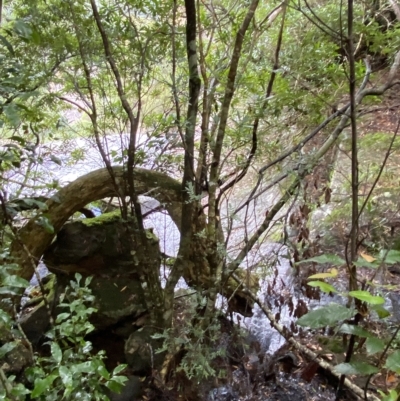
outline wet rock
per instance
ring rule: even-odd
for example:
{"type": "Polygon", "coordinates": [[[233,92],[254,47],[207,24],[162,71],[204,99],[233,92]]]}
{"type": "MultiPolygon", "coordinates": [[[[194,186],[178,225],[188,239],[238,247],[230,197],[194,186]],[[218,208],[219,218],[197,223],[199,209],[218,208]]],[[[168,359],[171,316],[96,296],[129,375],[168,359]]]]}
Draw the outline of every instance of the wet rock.
{"type": "Polygon", "coordinates": [[[207,399],[207,401],[235,401],[239,398],[237,394],[230,385],[226,385],[221,387],[213,389],[209,393],[207,399]]]}
{"type": "Polygon", "coordinates": [[[162,346],[162,340],[157,340],[152,337],[154,330],[147,326],[140,330],[138,330],[131,334],[125,344],[125,355],[126,361],[134,373],[144,375],[150,373],[155,366],[159,366],[162,362],[164,358],[164,353],[158,353],[157,350],[162,346]]]}
{"type": "Polygon", "coordinates": [[[10,344],[14,344],[15,346],[12,350],[7,353],[0,361],[3,371],[8,374],[16,374],[20,373],[24,369],[32,364],[32,354],[28,346],[25,341],[21,340],[17,340],[13,343],[7,343],[10,344]]]}
{"type": "Polygon", "coordinates": [[[26,336],[33,345],[37,344],[49,327],[50,323],[50,317],[54,312],[61,290],[58,286],[56,276],[52,273],[43,281],[43,285],[46,292],[45,296],[47,301],[44,300],[39,286],[34,287],[31,293],[33,296],[29,301],[25,302],[18,321],[26,336]]]}
{"type": "Polygon", "coordinates": [[[94,306],[98,311],[92,316],[91,321],[98,330],[103,330],[108,327],[114,326],[129,317],[128,329],[123,336],[128,337],[135,328],[132,324],[129,331],[129,324],[144,313],[146,309],[143,290],[139,278],[140,263],[145,261],[147,266],[158,269],[160,264],[160,253],[158,240],[150,230],[146,230],[147,248],[151,250],[145,254],[135,241],[134,237],[127,230],[126,224],[121,218],[118,211],[99,216],[95,218],[81,220],[66,224],[59,233],[56,240],[44,254],[44,261],[50,271],[53,271],[66,286],[77,271],[84,276],[92,275],[93,277],[90,287],[95,298],[94,306]]]}

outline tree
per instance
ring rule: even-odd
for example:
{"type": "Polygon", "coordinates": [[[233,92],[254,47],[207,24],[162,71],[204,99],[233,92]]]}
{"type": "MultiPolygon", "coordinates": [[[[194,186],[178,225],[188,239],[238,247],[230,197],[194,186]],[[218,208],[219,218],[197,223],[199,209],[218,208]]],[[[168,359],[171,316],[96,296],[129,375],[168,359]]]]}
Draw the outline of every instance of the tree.
{"type": "MultiPolygon", "coordinates": [[[[382,96],[385,91],[398,83],[395,79],[400,58],[392,41],[390,29],[382,31],[372,5],[357,5],[348,21],[344,22],[345,8],[338,8],[334,2],[284,2],[265,5],[255,0],[247,2],[185,0],[184,5],[174,1],[172,5],[163,1],[116,1],[110,2],[41,0],[33,2],[13,2],[13,14],[30,30],[26,42],[13,35],[9,42],[16,45],[22,65],[28,65],[31,59],[35,70],[45,70],[46,79],[33,86],[41,89],[31,107],[44,107],[50,113],[74,109],[80,115],[72,125],[84,135],[93,135],[106,169],[93,174],[95,188],[87,187],[80,191],[80,180],[59,191],[59,196],[47,201],[47,219],[54,232],[46,232],[33,221],[20,231],[12,246],[12,254],[23,267],[21,275],[27,278],[32,274],[32,262],[39,258],[53,236],[70,215],[90,201],[112,194],[118,197],[124,219],[130,218],[126,229],[145,249],[146,243],[138,196],[151,187],[145,180],[152,179],[165,188],[159,195],[180,204],[167,207],[180,226],[181,237],[178,256],[168,278],[165,288],[161,288],[158,272],[143,265],[142,279],[147,291],[147,301],[153,327],[168,328],[171,324],[174,290],[179,278],[183,276],[189,285],[205,290],[206,306],[199,311],[199,322],[206,331],[214,315],[217,293],[234,294],[231,280],[236,280],[245,298],[250,296],[244,286],[246,279],[238,274],[238,268],[281,216],[287,212],[291,202],[304,192],[304,182],[330,153],[349,122],[354,126],[356,109],[367,96],[382,96]],[[257,208],[254,203],[270,186],[279,185],[276,201],[262,210],[263,218],[252,227],[250,216],[257,208]],[[385,82],[381,86],[369,87],[372,71],[369,57],[379,57],[392,66],[385,82]],[[115,156],[107,150],[107,138],[112,134],[127,140],[127,145],[115,156]],[[175,181],[159,174],[138,169],[149,164],[161,172],[173,172],[180,180],[180,190],[175,181]],[[235,200],[245,179],[252,185],[241,204],[235,200]],[[232,234],[237,225],[235,217],[246,227],[238,244],[232,234]],[[346,98],[351,79],[350,102],[346,98]],[[232,245],[241,245],[239,251],[232,251],[232,245]],[[123,166],[115,168],[113,157],[123,166]],[[380,53],[377,49],[382,43],[386,45],[380,53]]],[[[47,141],[48,132],[43,126],[50,118],[44,115],[30,133],[47,141]]],[[[353,239],[351,262],[355,255],[353,239]]]]}

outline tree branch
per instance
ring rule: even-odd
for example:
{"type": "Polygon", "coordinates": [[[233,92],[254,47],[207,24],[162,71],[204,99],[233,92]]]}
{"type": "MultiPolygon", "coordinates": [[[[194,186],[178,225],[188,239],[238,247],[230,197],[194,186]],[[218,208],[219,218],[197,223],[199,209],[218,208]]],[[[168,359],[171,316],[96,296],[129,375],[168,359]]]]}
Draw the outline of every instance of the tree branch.
{"type": "Polygon", "coordinates": [[[229,114],[230,106],[235,90],[236,75],[241,55],[244,38],[258,6],[260,0],[253,0],[250,5],[238,32],[236,35],[234,47],[229,69],[224,97],[221,108],[220,120],[217,132],[210,173],[209,186],[209,202],[208,225],[208,231],[211,238],[215,237],[216,227],[217,229],[216,218],[216,192],[218,184],[218,178],[221,155],[227,122],[229,114]]]}

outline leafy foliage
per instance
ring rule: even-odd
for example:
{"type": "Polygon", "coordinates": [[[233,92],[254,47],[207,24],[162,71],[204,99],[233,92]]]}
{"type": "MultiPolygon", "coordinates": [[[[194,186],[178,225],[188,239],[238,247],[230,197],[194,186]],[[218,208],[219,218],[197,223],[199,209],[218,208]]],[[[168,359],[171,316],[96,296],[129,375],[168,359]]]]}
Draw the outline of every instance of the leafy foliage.
{"type": "MultiPolygon", "coordinates": [[[[105,353],[103,351],[93,355],[91,343],[84,339],[86,335],[93,331],[94,327],[88,320],[95,309],[87,305],[92,304],[94,299],[89,286],[91,280],[90,276],[82,283],[82,275],[75,274],[75,281],[71,281],[63,297],[63,301],[59,306],[63,310],[58,315],[54,327],[45,335],[49,340],[47,344],[50,350],[49,356],[43,357],[34,357],[33,366],[26,369],[25,374],[27,379],[33,386],[32,391],[21,384],[13,383],[13,376],[7,379],[13,388],[7,395],[3,390],[2,396],[7,400],[7,396],[14,396],[22,400],[29,394],[29,399],[48,400],[74,400],[78,398],[84,400],[108,400],[104,387],[116,392],[120,392],[127,378],[121,375],[126,366],[121,364],[109,373],[104,364],[105,353]]],[[[8,343],[0,348],[0,352],[4,355],[13,349],[13,343],[8,343]]],[[[7,315],[3,315],[3,322],[7,315]]],[[[10,325],[10,320],[5,321],[10,325]]]]}

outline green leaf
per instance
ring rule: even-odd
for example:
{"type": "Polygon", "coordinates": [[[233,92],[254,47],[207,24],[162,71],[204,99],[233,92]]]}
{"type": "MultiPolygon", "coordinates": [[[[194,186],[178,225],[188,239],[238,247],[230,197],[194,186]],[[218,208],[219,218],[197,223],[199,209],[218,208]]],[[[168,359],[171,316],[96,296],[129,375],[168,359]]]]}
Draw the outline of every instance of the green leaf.
{"type": "Polygon", "coordinates": [[[2,106],[3,111],[10,123],[12,125],[16,128],[20,123],[21,121],[18,107],[15,103],[11,103],[2,106]]]}
{"type": "Polygon", "coordinates": [[[368,355],[370,355],[383,351],[385,347],[385,342],[380,339],[375,337],[371,337],[366,339],[366,348],[368,355]]]}
{"type": "Polygon", "coordinates": [[[121,384],[123,384],[127,382],[128,380],[129,379],[125,376],[121,375],[117,375],[113,377],[112,380],[117,382],[121,384]]]}
{"type": "Polygon", "coordinates": [[[61,379],[66,388],[67,388],[71,387],[73,382],[72,379],[72,374],[70,370],[65,366],[60,366],[58,370],[61,379]]]}
{"type": "Polygon", "coordinates": [[[95,368],[95,367],[92,361],[87,361],[75,365],[71,367],[71,371],[73,371],[73,373],[90,373],[94,372],[95,368]]]}
{"type": "Polygon", "coordinates": [[[379,318],[382,319],[386,318],[387,317],[391,316],[391,313],[381,305],[372,305],[371,308],[373,310],[377,313],[379,318]]]}
{"type": "Polygon", "coordinates": [[[386,394],[380,390],[378,390],[378,392],[382,397],[381,401],[397,401],[398,399],[398,393],[393,389],[387,394],[386,394]]]}
{"type": "Polygon", "coordinates": [[[391,250],[387,252],[387,250],[381,250],[379,254],[380,259],[383,261],[387,264],[394,264],[400,262],[400,251],[395,250],[391,250]]]}
{"type": "Polygon", "coordinates": [[[93,276],[88,276],[85,280],[85,287],[89,287],[90,284],[93,278],[93,276]]]}
{"type": "Polygon", "coordinates": [[[373,336],[373,334],[371,333],[359,326],[347,324],[342,324],[339,330],[340,333],[344,333],[354,335],[365,338],[369,338],[373,336]]]}
{"type": "Polygon", "coordinates": [[[367,291],[363,291],[359,290],[360,291],[353,291],[349,292],[349,295],[355,298],[368,303],[377,305],[385,303],[385,299],[382,297],[373,295],[367,291]]]}
{"type": "Polygon", "coordinates": [[[2,358],[9,352],[14,349],[17,345],[17,343],[15,342],[9,342],[0,347],[0,358],[2,358]]]}
{"type": "Polygon", "coordinates": [[[70,318],[71,314],[66,312],[65,313],[61,313],[57,315],[56,322],[56,323],[60,323],[65,320],[69,318],[70,318]]]}
{"type": "Polygon", "coordinates": [[[57,375],[56,374],[52,374],[43,379],[39,379],[35,380],[35,385],[33,390],[32,391],[31,396],[32,398],[36,398],[38,397],[51,387],[54,381],[57,377],[57,375]]]}
{"type": "Polygon", "coordinates": [[[362,267],[376,269],[379,267],[380,263],[380,261],[369,262],[362,258],[360,258],[356,261],[352,263],[357,267],[362,267]]]}
{"type": "Polygon", "coordinates": [[[18,142],[20,145],[25,146],[26,144],[26,139],[18,135],[12,135],[9,139],[13,141],[18,142]]]}
{"type": "Polygon", "coordinates": [[[60,347],[56,342],[52,342],[51,345],[51,353],[53,357],[57,364],[60,364],[62,360],[62,351],[60,347]]]}
{"type": "Polygon", "coordinates": [[[12,56],[14,56],[15,55],[13,47],[9,41],[7,40],[5,36],[1,35],[0,36],[0,41],[7,49],[12,56]]]}
{"type": "Polygon", "coordinates": [[[23,400],[27,398],[23,396],[31,393],[31,391],[26,388],[22,383],[13,383],[13,386],[11,391],[11,395],[15,397],[19,400],[23,400]]]}
{"type": "Polygon", "coordinates": [[[341,258],[334,254],[325,254],[318,256],[297,262],[297,264],[312,262],[320,263],[321,264],[328,263],[337,265],[341,265],[345,264],[345,261],[341,258]]]}
{"type": "Polygon", "coordinates": [[[128,365],[126,364],[120,364],[122,365],[118,365],[113,371],[113,375],[117,375],[126,369],[128,365]]]}
{"type": "Polygon", "coordinates": [[[119,394],[123,388],[124,386],[124,384],[120,383],[113,378],[105,384],[107,388],[108,388],[112,391],[119,394]]]}
{"type": "Polygon", "coordinates": [[[79,284],[82,278],[82,275],[79,273],[75,273],[75,279],[78,284],[79,284]]]}
{"type": "Polygon", "coordinates": [[[379,372],[379,369],[376,367],[364,362],[353,362],[351,363],[342,363],[336,366],[335,366],[334,370],[338,373],[345,375],[367,375],[374,374],[379,372]]]}
{"type": "Polygon", "coordinates": [[[46,203],[41,201],[37,199],[31,199],[27,198],[22,200],[23,204],[27,205],[28,207],[37,208],[44,211],[48,210],[48,207],[46,203]]]}
{"type": "Polygon", "coordinates": [[[7,286],[15,287],[20,288],[26,288],[29,286],[29,282],[26,280],[18,276],[14,275],[9,275],[4,278],[2,285],[7,286]]]}
{"type": "Polygon", "coordinates": [[[104,379],[109,380],[110,378],[110,374],[107,369],[106,369],[104,365],[99,365],[101,366],[98,366],[97,370],[98,372],[104,379]]]}
{"type": "Polygon", "coordinates": [[[7,287],[0,287],[0,294],[3,295],[21,295],[22,290],[17,290],[7,287]]]}
{"type": "Polygon", "coordinates": [[[316,328],[328,326],[333,326],[337,325],[340,321],[348,319],[355,315],[356,311],[338,304],[330,304],[329,306],[323,307],[319,309],[309,312],[297,320],[297,324],[302,326],[306,326],[312,328],[316,328]]]}
{"type": "Polygon", "coordinates": [[[400,373],[400,350],[398,350],[394,352],[386,359],[385,367],[390,370],[398,374],[400,373]]]}
{"type": "Polygon", "coordinates": [[[321,290],[322,291],[326,293],[332,293],[330,292],[336,293],[337,291],[333,286],[327,283],[320,281],[313,281],[306,283],[310,286],[315,287],[319,287],[321,290]]]}
{"type": "Polygon", "coordinates": [[[47,217],[43,216],[39,216],[38,221],[37,219],[37,224],[43,227],[47,233],[52,234],[54,234],[54,228],[47,217]]]}
{"type": "Polygon", "coordinates": [[[30,38],[32,34],[32,30],[30,26],[25,22],[21,19],[17,20],[16,19],[14,26],[14,31],[21,37],[25,39],[30,39],[30,38]]]}

